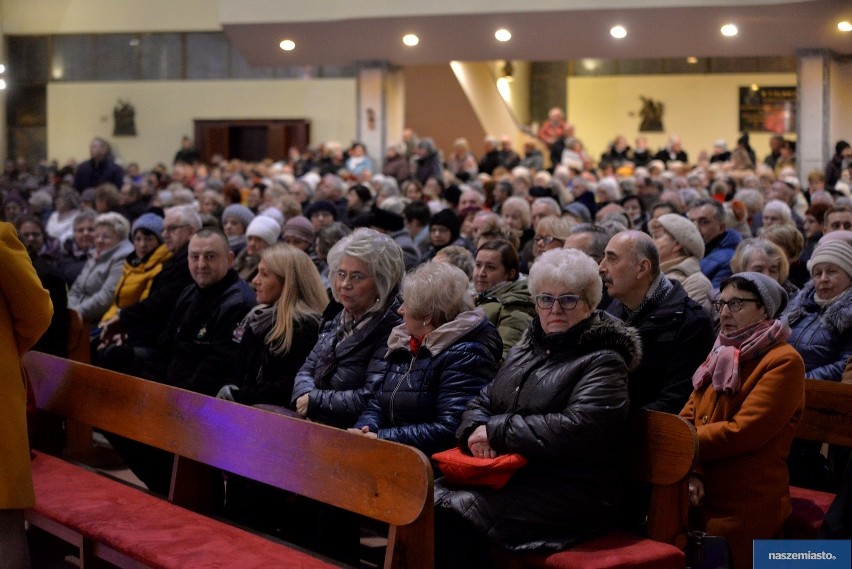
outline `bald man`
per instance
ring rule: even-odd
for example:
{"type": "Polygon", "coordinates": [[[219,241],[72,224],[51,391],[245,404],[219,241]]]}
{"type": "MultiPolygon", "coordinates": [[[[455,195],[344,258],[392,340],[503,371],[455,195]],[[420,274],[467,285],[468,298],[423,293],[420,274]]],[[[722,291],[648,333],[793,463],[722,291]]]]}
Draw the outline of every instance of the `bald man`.
{"type": "Polygon", "coordinates": [[[651,237],[641,231],[622,231],[611,238],[599,266],[604,288],[614,300],[605,310],[639,331],[642,341],[643,353],[640,365],[628,374],[628,388],[632,407],[675,413],[679,413],[692,391],[692,375],[709,353],[715,340],[711,318],[699,305],[689,298],[680,284],[665,277],[660,270],[658,252],[651,237]]]}

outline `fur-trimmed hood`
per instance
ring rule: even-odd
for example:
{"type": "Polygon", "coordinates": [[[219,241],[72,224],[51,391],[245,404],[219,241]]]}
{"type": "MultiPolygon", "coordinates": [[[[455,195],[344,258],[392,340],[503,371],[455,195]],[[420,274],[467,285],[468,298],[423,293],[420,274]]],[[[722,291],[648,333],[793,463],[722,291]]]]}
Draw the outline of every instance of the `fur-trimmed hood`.
{"type": "Polygon", "coordinates": [[[813,281],[809,281],[805,286],[790,302],[782,318],[789,326],[794,327],[807,313],[818,312],[820,322],[835,334],[841,334],[852,328],[852,303],[850,299],[852,295],[852,289],[847,290],[825,308],[820,308],[814,300],[815,288],[813,281]]]}
{"type": "Polygon", "coordinates": [[[544,334],[539,319],[535,318],[519,344],[524,345],[538,345],[557,352],[576,350],[584,354],[599,350],[611,350],[620,355],[631,372],[637,368],[642,358],[642,344],[640,334],[635,328],[628,326],[615,317],[603,311],[595,310],[591,317],[563,333],[551,334],[544,334]]]}

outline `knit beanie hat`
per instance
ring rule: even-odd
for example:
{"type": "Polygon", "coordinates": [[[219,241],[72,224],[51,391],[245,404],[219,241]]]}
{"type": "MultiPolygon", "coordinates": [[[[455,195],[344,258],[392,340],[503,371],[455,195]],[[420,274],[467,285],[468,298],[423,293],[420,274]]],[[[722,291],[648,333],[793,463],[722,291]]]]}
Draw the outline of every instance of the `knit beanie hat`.
{"type": "Polygon", "coordinates": [[[233,218],[238,220],[243,226],[247,228],[255,216],[248,208],[239,204],[229,204],[224,210],[221,218],[223,223],[228,218],[233,218]]]}
{"type": "Polygon", "coordinates": [[[582,223],[592,223],[591,213],[586,205],[580,202],[576,201],[563,206],[563,212],[571,215],[582,223]]]}
{"type": "Polygon", "coordinates": [[[436,225],[448,228],[451,233],[451,243],[458,239],[460,232],[460,223],[457,214],[451,209],[445,209],[433,215],[430,221],[430,226],[436,225]]]}
{"type": "Polygon", "coordinates": [[[846,242],[842,240],[830,240],[826,242],[821,240],[815,248],[811,257],[807,264],[808,271],[812,271],[814,266],[821,263],[830,263],[835,265],[841,269],[852,279],[852,247],[846,242]]]}
{"type": "Polygon", "coordinates": [[[741,278],[753,284],[757,289],[759,298],[764,307],[769,319],[775,319],[781,314],[788,304],[788,294],[775,279],[761,273],[753,272],[741,272],[724,279],[721,284],[720,290],[724,289],[733,277],[741,278]]]}
{"type": "Polygon", "coordinates": [[[404,225],[404,217],[391,211],[380,208],[376,208],[370,213],[369,226],[377,227],[388,232],[394,232],[403,229],[404,225]]]}
{"type": "Polygon", "coordinates": [[[246,236],[249,237],[253,236],[258,237],[265,241],[269,245],[273,245],[277,242],[282,229],[275,220],[267,216],[256,216],[250,223],[246,231],[246,236]]]}
{"type": "Polygon", "coordinates": [[[701,235],[694,223],[684,216],[677,214],[670,213],[659,216],[656,220],[683,248],[685,253],[698,259],[703,258],[705,251],[705,245],[701,235]]]}
{"type": "Polygon", "coordinates": [[[307,207],[304,212],[305,217],[309,219],[313,216],[313,214],[319,211],[326,211],[330,213],[336,221],[339,214],[334,204],[327,200],[318,200],[307,207]]]}
{"type": "Polygon", "coordinates": [[[259,216],[266,216],[271,218],[277,222],[279,226],[284,226],[284,215],[277,207],[271,206],[263,210],[258,213],[259,216]]]}
{"type": "Polygon", "coordinates": [[[163,218],[153,213],[145,213],[133,222],[130,235],[133,237],[138,229],[144,229],[151,233],[162,243],[162,238],[161,234],[164,222],[163,218]]]}
{"type": "Polygon", "coordinates": [[[286,222],[283,228],[283,237],[293,237],[307,242],[313,244],[315,239],[315,232],[313,224],[304,216],[295,216],[286,222]]]}

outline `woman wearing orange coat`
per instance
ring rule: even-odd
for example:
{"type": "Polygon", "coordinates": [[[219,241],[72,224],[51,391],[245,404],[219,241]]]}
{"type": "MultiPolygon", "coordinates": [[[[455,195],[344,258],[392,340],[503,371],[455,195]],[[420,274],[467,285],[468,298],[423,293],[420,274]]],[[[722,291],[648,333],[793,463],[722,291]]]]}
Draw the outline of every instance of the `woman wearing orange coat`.
{"type": "Polygon", "coordinates": [[[26,391],[21,372],[20,358],[41,336],[49,326],[53,310],[48,292],[42,286],[25,248],[18,238],[14,227],[10,223],[0,222],[0,569],[28,567],[29,563],[24,521],[23,510],[34,505],[34,497],[26,423],[26,391]]]}
{"type": "Polygon", "coordinates": [[[773,279],[759,273],[743,272],[723,280],[718,300],[713,302],[720,315],[721,330],[713,349],[693,377],[694,391],[680,415],[695,424],[699,441],[699,464],[689,482],[691,504],[697,507],[707,533],[726,537],[730,543],[736,569],[752,568],[752,540],[777,537],[791,511],[788,474],[786,462],[793,437],[804,406],[804,364],[798,352],[787,343],[790,329],[777,318],[788,302],[786,291],[773,279]]]}

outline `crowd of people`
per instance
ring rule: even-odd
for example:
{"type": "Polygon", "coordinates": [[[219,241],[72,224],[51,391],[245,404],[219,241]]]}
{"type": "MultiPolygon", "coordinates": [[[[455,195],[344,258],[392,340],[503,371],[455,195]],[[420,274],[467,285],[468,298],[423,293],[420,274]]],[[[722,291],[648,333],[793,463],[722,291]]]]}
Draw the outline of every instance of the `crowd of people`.
{"type": "MultiPolygon", "coordinates": [[[[444,156],[431,139],[406,130],[378,168],[361,142],[292,151],[285,161],[252,163],[215,157],[205,163],[186,139],[172,166],[117,165],[105,140],[92,140],[89,161],[62,167],[9,161],[0,180],[3,219],[13,225],[57,311],[39,349],[64,356],[65,306],[75,311],[90,330],[94,364],[246,405],[267,404],[352,433],[412,445],[428,455],[456,446],[479,458],[518,452],[530,461],[500,490],[436,484],[436,554],[441,567],[485,567],[493,545],[517,551],[563,547],[616,524],[622,481],[618,457],[628,410],[641,408],[682,415],[697,426],[701,460],[689,485],[701,528],[730,538],[737,567],[751,567],[751,539],[777,537],[790,510],[788,483],[827,488],[841,484],[850,452],[834,447],[827,457],[792,438],[804,404],[804,378],[852,382],[852,208],[849,197],[851,146],[840,140],[824,172],[797,172],[793,142],[776,136],[762,162],[744,134],[731,152],[722,140],[691,162],[677,135],[655,154],[641,136],[633,149],[622,135],[594,159],[557,108],[536,134],[516,153],[510,137],[486,137],[480,158],[463,138],[444,156]]],[[[110,440],[136,474],[155,492],[167,493],[169,457],[115,436],[110,440]]],[[[233,483],[228,502],[250,524],[258,519],[268,496],[233,483]]],[[[351,562],[352,548],[328,546],[332,533],[351,531],[351,520],[325,510],[314,519],[327,530],[317,547],[351,562]]]]}

